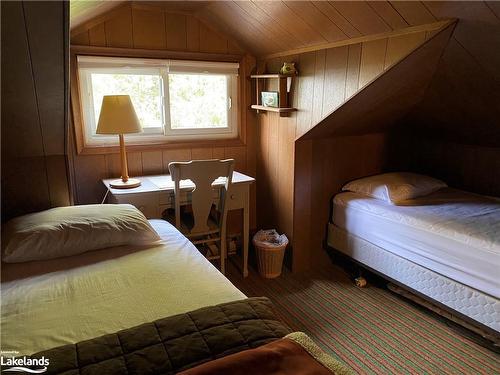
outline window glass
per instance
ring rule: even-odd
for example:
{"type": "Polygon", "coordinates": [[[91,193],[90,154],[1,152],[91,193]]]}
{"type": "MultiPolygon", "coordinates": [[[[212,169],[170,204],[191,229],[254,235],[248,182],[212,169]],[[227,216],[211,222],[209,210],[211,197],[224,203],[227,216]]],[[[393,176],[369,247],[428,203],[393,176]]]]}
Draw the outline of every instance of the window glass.
{"type": "Polygon", "coordinates": [[[229,106],[228,97],[228,81],[226,76],[220,75],[173,74],[169,74],[169,89],[170,115],[171,129],[208,128],[221,128],[228,127],[228,110],[229,106]]]}
{"type": "Polygon", "coordinates": [[[238,134],[238,63],[112,57],[94,56],[78,56],[79,85],[83,119],[81,126],[85,145],[112,145],[117,143],[117,136],[96,134],[96,129],[99,118],[103,96],[108,95],[129,95],[144,131],[141,133],[127,134],[127,140],[137,143],[162,142],[197,139],[225,139],[236,138],[238,134]]]}
{"type": "Polygon", "coordinates": [[[98,122],[102,101],[104,95],[130,95],[132,101],[136,112],[143,128],[159,128],[163,127],[162,103],[161,76],[157,75],[135,74],[123,74],[91,73],[93,103],[95,118],[95,125],[98,122]]]}

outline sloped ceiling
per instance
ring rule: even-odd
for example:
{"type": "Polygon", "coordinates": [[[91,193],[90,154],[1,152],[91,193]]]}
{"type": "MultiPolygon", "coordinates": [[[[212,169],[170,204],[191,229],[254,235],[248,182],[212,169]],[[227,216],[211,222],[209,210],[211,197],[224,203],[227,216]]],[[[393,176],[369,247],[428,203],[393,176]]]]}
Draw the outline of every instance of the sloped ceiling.
{"type": "Polygon", "coordinates": [[[71,28],[77,27],[89,20],[97,16],[117,7],[121,5],[125,1],[104,1],[74,0],[70,0],[70,22],[71,28]]]}
{"type": "Polygon", "coordinates": [[[405,58],[383,73],[339,108],[324,119],[304,135],[301,139],[318,139],[342,135],[353,135],[384,132],[413,108],[423,97],[439,62],[441,55],[447,44],[454,29],[455,25],[450,25],[418,48],[405,58]]]}
{"type": "Polygon", "coordinates": [[[435,138],[446,139],[452,142],[480,145],[500,148],[500,2],[471,2],[431,3],[429,8],[434,13],[444,17],[451,16],[456,17],[460,20],[444,53],[431,85],[427,91],[424,99],[412,112],[409,117],[415,130],[426,136],[432,134],[435,138]]]}
{"type": "Polygon", "coordinates": [[[401,29],[414,25],[418,25],[435,22],[437,18],[431,14],[422,2],[353,1],[214,1],[200,11],[199,15],[226,27],[240,41],[258,56],[266,55],[284,51],[334,42],[401,29]]]}
{"type": "MultiPolygon", "coordinates": [[[[435,16],[424,2],[416,1],[284,1],[134,1],[133,3],[167,8],[194,15],[236,39],[245,49],[257,56],[261,56],[360,37],[394,31],[411,26],[434,22],[440,18],[435,16]]],[[[123,1],[79,1],[71,0],[71,28],[74,29],[83,23],[124,3],[123,1]]]]}
{"type": "Polygon", "coordinates": [[[80,26],[88,21],[92,20],[96,17],[100,16],[109,11],[125,4],[126,3],[132,3],[147,6],[154,6],[167,9],[176,10],[183,13],[193,14],[199,11],[210,3],[209,1],[138,1],[116,0],[70,0],[70,27],[72,32],[80,26]]]}
{"type": "MultiPolygon", "coordinates": [[[[314,46],[398,30],[412,26],[416,26],[460,16],[460,10],[470,2],[400,1],[254,1],[132,1],[132,3],[160,7],[194,15],[236,39],[244,49],[259,57],[291,50],[314,46]]],[[[83,23],[127,2],[125,1],[97,1],[71,0],[70,12],[72,31],[83,23]]],[[[491,1],[475,1],[498,21],[499,4],[491,1]]]]}

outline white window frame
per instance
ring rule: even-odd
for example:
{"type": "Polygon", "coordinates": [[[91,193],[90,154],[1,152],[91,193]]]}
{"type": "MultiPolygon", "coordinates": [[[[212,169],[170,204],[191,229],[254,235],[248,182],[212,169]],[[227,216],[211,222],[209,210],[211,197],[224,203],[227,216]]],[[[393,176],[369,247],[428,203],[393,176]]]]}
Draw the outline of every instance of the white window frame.
{"type": "Polygon", "coordinates": [[[111,135],[105,135],[95,134],[96,127],[91,77],[91,73],[112,73],[120,70],[124,73],[135,74],[159,74],[162,80],[163,108],[162,115],[163,124],[161,128],[145,128],[143,133],[124,135],[128,143],[135,144],[141,144],[176,141],[234,139],[238,137],[239,122],[238,73],[239,63],[155,59],[87,56],[77,55],[80,97],[83,119],[83,134],[85,146],[113,146],[118,145],[118,137],[111,135]],[[227,115],[228,127],[220,128],[195,128],[171,129],[169,102],[169,74],[194,74],[225,75],[227,80],[227,94],[228,102],[227,115]]]}

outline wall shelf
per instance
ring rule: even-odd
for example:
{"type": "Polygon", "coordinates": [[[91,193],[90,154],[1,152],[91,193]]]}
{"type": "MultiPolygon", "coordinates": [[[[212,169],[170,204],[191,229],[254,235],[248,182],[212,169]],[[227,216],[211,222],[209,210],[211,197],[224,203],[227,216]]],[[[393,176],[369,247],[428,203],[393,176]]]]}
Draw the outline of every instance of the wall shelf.
{"type": "Polygon", "coordinates": [[[263,111],[279,113],[282,116],[288,116],[292,112],[298,109],[289,107],[289,92],[290,94],[293,78],[297,75],[285,75],[277,73],[272,74],[258,74],[252,75],[249,77],[256,80],[256,104],[250,107],[258,112],[263,111]],[[266,80],[270,80],[273,79],[278,79],[278,99],[279,103],[278,107],[273,107],[263,106],[261,102],[261,94],[265,87],[266,80]]]}
{"type": "Polygon", "coordinates": [[[252,75],[249,77],[254,78],[262,78],[266,79],[277,78],[291,78],[295,76],[293,75],[274,74],[255,74],[257,75],[252,75]]]}
{"type": "Polygon", "coordinates": [[[287,113],[292,112],[298,110],[295,108],[291,108],[289,107],[285,108],[269,107],[261,105],[252,105],[251,108],[260,111],[265,111],[281,113],[287,113]]]}

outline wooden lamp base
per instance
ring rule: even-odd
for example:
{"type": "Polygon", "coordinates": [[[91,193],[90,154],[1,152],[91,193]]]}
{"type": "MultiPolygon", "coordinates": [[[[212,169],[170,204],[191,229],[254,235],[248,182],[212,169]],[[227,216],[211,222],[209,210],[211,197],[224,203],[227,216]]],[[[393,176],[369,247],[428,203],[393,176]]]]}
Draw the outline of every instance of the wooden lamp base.
{"type": "Polygon", "coordinates": [[[123,179],[118,179],[111,182],[110,182],[109,186],[112,188],[124,189],[133,188],[137,187],[141,185],[141,181],[138,179],[130,178],[126,181],[121,180],[123,179]]]}
{"type": "Polygon", "coordinates": [[[141,185],[141,181],[139,179],[129,178],[128,173],[127,159],[124,138],[123,134],[119,134],[120,149],[121,167],[122,170],[121,175],[121,179],[114,180],[110,183],[110,187],[113,188],[124,189],[133,188],[137,187],[141,185]]]}

